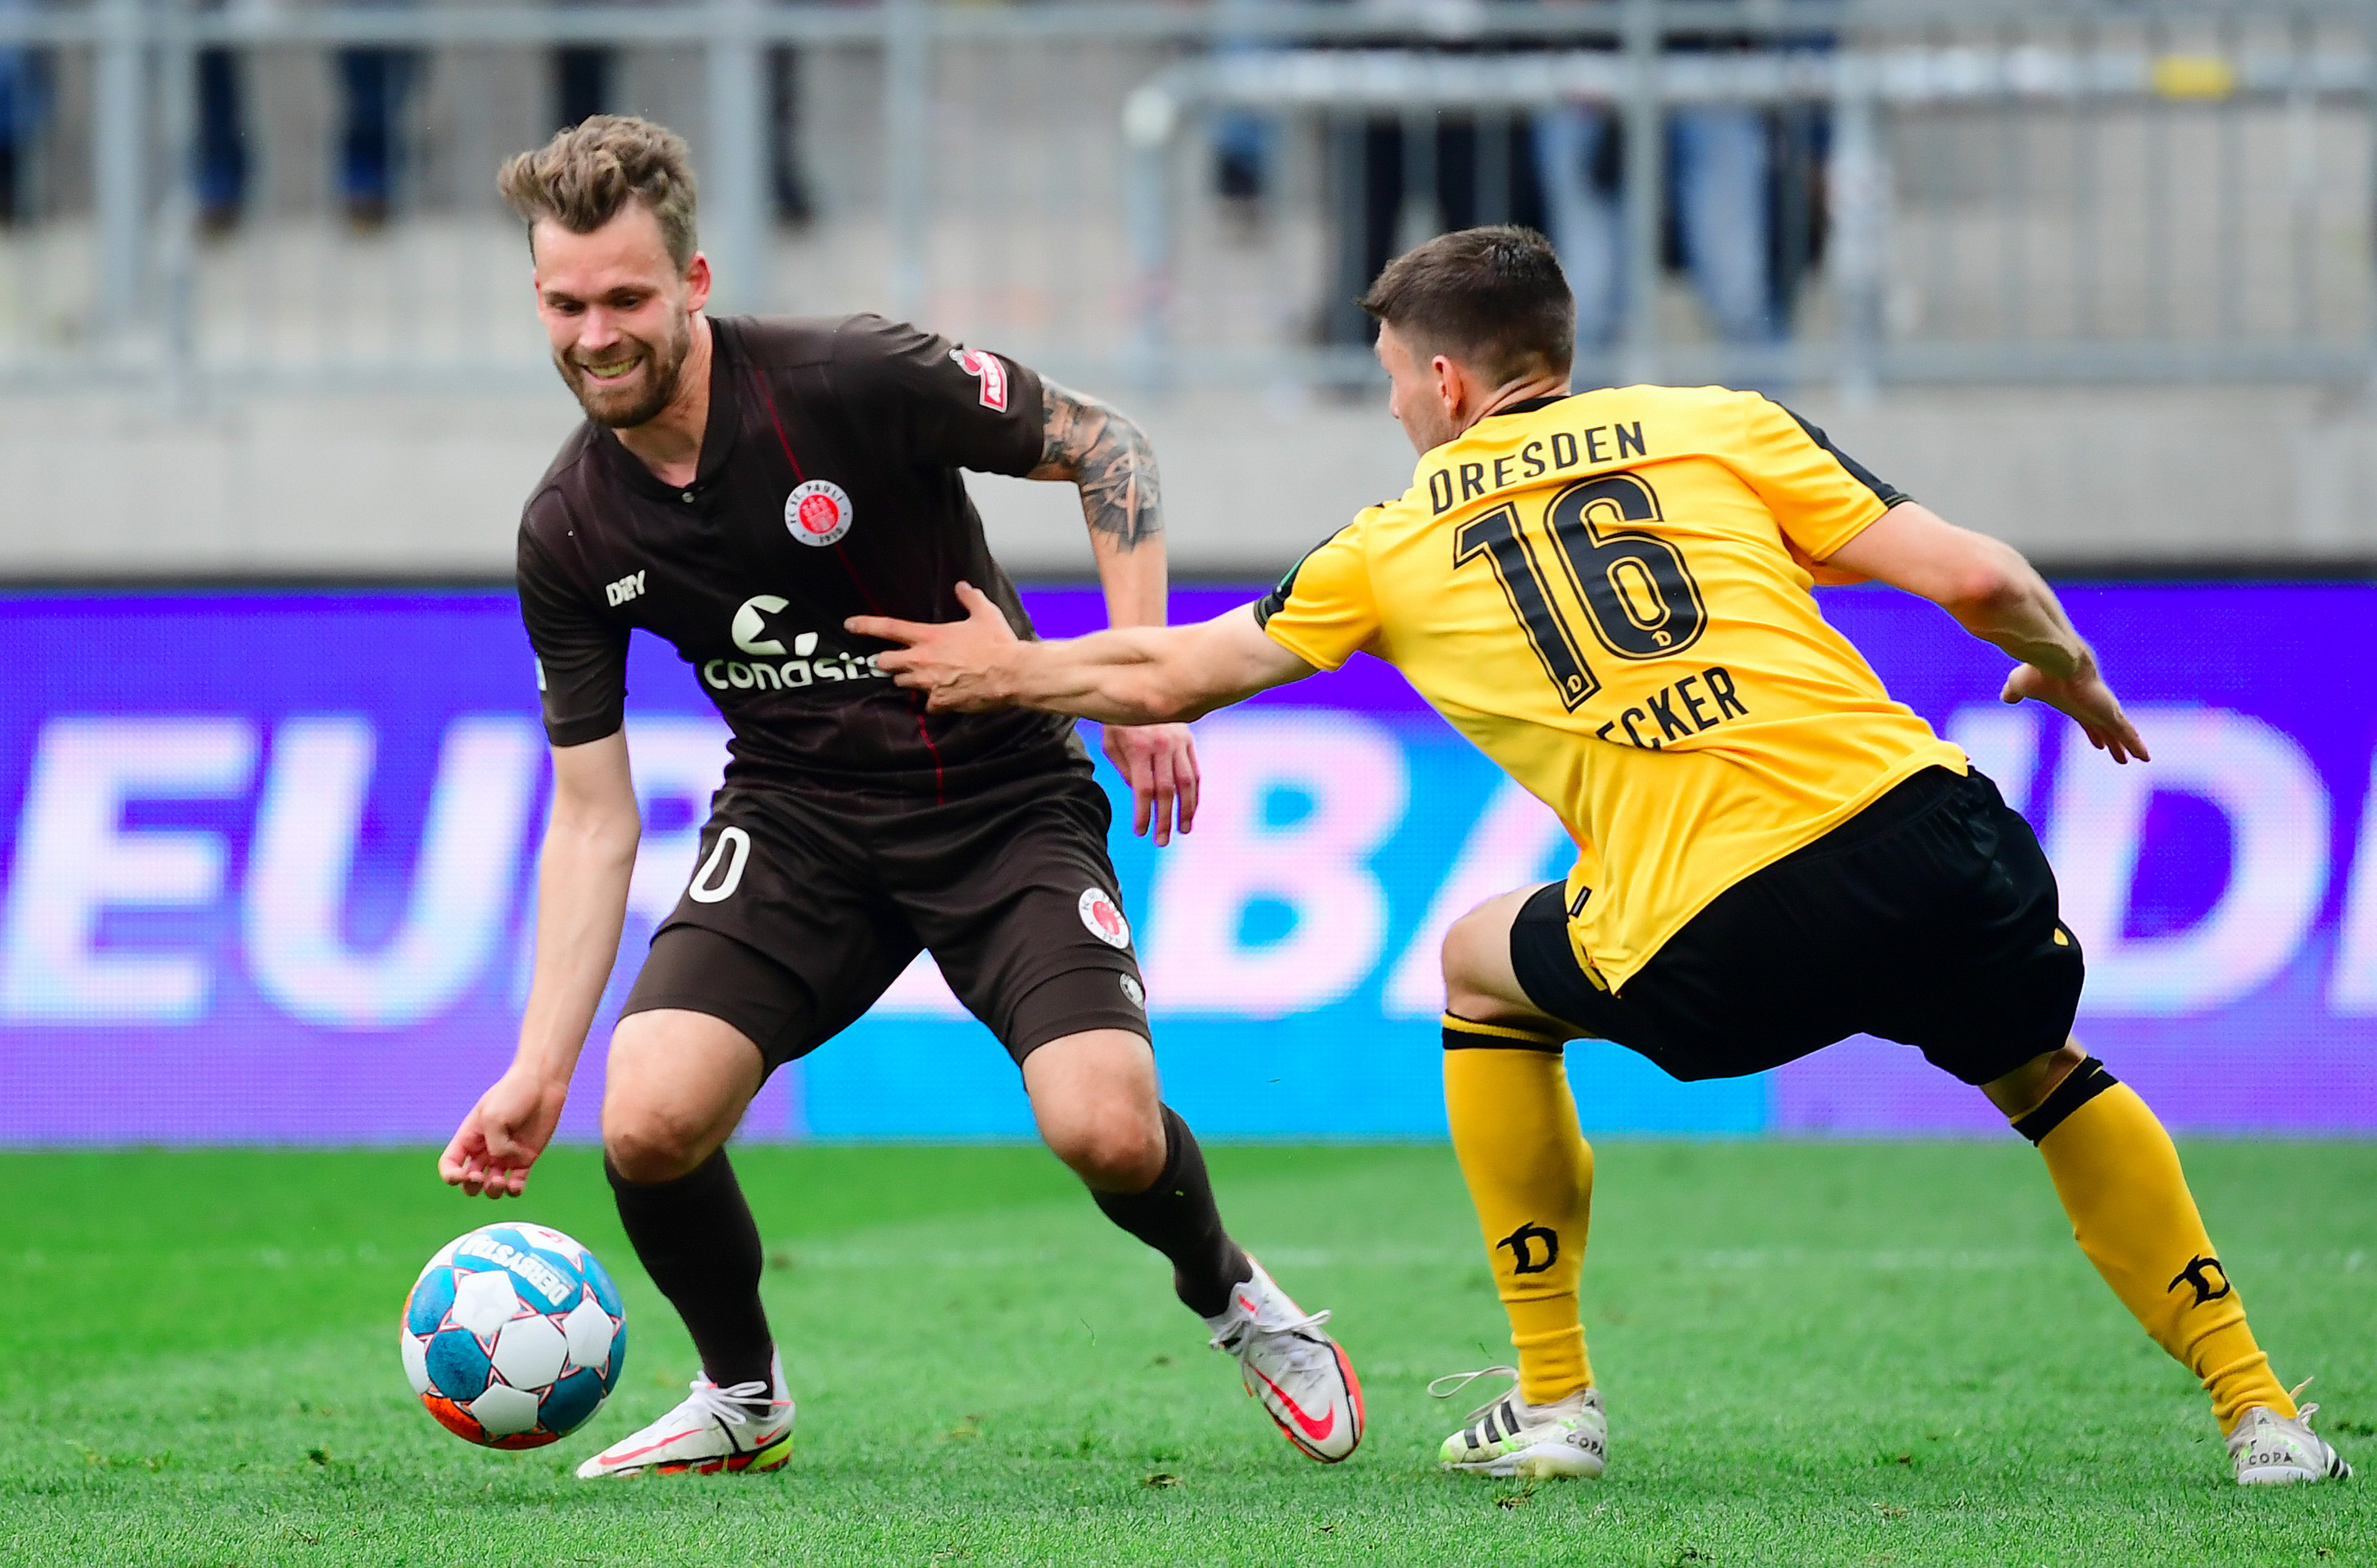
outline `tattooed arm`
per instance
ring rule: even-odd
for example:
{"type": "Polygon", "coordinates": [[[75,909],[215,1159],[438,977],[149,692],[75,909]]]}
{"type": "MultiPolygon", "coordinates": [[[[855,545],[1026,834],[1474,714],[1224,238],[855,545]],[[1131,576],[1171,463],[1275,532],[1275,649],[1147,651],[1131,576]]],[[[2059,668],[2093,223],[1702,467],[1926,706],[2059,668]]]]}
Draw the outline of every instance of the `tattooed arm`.
{"type": "Polygon", "coordinates": [[[1028,476],[1035,480],[1066,480],[1077,484],[1113,625],[1164,624],[1166,576],[1158,471],[1152,445],[1135,422],[1105,403],[1046,380],[1044,385],[1044,447],[1041,464],[1028,476]]]}
{"type": "MultiPolygon", "coordinates": [[[[1028,476],[1035,480],[1068,480],[1077,484],[1112,627],[1163,626],[1166,619],[1167,576],[1157,468],[1151,445],[1135,422],[1099,400],[1044,380],[1045,434],[1042,462],[1028,476]]],[[[1104,730],[1104,750],[1133,787],[1136,832],[1153,832],[1159,847],[1169,842],[1175,820],[1185,834],[1192,825],[1199,790],[1199,774],[1192,738],[1184,724],[1129,727],[1109,724],[1104,730]]]]}

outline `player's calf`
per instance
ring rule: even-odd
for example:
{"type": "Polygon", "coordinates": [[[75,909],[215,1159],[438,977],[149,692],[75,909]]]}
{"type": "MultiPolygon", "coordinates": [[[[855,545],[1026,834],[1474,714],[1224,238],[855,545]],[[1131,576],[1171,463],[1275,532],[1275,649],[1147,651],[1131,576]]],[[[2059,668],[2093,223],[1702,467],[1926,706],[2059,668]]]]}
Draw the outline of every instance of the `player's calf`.
{"type": "Polygon", "coordinates": [[[1983,1087],[2022,1134],[2039,1148],[2083,1252],[2153,1338],[2201,1379],[2224,1430],[2236,1479],[2242,1485],[2269,1485],[2349,1479],[2352,1468],[2309,1424],[2316,1405],[2295,1406],[2295,1396],[2277,1381],[2248,1323],[2243,1304],[2202,1222],[2170,1138],[2144,1102],[2074,1041],[1983,1087]]]}
{"type": "Polygon", "coordinates": [[[607,1169],[622,1225],[651,1278],[684,1319],[710,1381],[729,1388],[767,1379],[773,1344],[758,1293],[764,1253],[755,1220],[723,1148],[684,1177],[659,1183],[635,1183],[613,1167],[607,1169]]]}

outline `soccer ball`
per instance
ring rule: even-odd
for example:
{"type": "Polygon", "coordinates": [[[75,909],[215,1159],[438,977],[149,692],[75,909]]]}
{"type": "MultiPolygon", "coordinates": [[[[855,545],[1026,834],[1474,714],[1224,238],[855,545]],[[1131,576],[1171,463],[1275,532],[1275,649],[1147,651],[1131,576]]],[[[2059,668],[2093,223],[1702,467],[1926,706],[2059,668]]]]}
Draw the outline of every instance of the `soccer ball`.
{"type": "Polygon", "coordinates": [[[531,1224],[496,1224],[473,1230],[439,1250],[422,1271],[409,1296],[400,1336],[403,1363],[412,1385],[431,1414],[449,1431],[472,1443],[501,1449],[533,1448],[555,1442],[591,1420],[620,1378],[627,1346],[624,1310],[615,1284],[591,1253],[560,1231],[531,1224]]]}

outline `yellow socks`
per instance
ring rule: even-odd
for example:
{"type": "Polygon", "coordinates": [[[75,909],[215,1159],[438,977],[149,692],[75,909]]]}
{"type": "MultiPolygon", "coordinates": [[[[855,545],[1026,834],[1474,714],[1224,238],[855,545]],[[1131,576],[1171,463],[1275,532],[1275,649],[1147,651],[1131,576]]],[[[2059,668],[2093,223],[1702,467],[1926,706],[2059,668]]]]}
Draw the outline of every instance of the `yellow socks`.
{"type": "Polygon", "coordinates": [[[2092,1057],[2072,1072],[2038,1107],[2013,1122],[2015,1128],[2038,1146],[2083,1251],[2154,1340],[2202,1379],[2225,1433],[2251,1406],[2264,1405],[2288,1418],[2297,1408],[2275,1377],[2247,1323],[2244,1309],[2214,1253],[2169,1137],[2144,1101],[2092,1057]]]}
{"type": "Polygon", "coordinates": [[[1581,1133],[1558,1039],[1445,1016],[1444,1024],[1446,1102],[1452,1141],[1478,1218],[1500,1298],[1511,1319],[1523,1398],[1533,1404],[1549,1404],[1592,1384],[1577,1296],[1589,1219],[1594,1158],[1581,1133]]]}
{"type": "MultiPolygon", "coordinates": [[[[2224,1432],[2252,1405],[2292,1418],[2297,1408],[2275,1377],[2211,1244],[2168,1134],[2141,1099],[2091,1057],[2013,1126],[2039,1147],[2081,1249],[2152,1338],[2201,1379],[2224,1432]]],[[[1453,1145],[1478,1218],[1500,1298],[1511,1319],[1524,1400],[1550,1404],[1592,1384],[1577,1293],[1589,1222],[1593,1164],[1565,1075],[1560,1041],[1521,1030],[1444,1016],[1446,1103],[1453,1145]]]]}

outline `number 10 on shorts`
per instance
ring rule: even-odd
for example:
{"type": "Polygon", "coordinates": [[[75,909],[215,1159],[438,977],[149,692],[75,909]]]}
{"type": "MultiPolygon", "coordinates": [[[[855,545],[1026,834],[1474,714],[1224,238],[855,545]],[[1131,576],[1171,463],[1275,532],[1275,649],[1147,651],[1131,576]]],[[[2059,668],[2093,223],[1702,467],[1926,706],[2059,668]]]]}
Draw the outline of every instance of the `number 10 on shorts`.
{"type": "Polygon", "coordinates": [[[687,897],[699,903],[711,904],[723,901],[736,892],[749,861],[751,847],[749,836],[744,829],[732,826],[722,828],[710,852],[694,875],[687,890],[687,897]]]}

